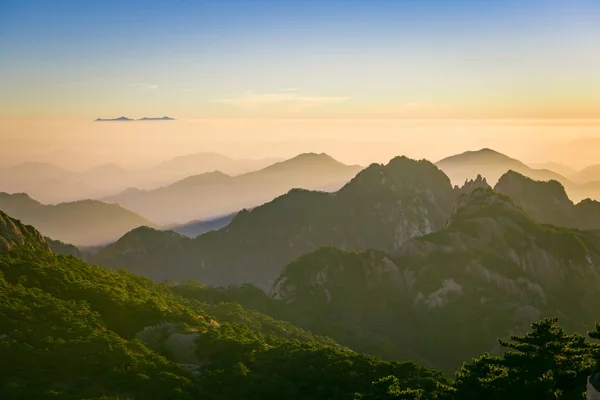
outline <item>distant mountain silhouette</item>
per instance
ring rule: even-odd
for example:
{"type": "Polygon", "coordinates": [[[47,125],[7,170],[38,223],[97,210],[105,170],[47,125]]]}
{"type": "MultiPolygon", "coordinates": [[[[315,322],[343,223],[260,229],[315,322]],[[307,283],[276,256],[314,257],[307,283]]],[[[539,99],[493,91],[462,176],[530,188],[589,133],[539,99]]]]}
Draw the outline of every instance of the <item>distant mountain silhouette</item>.
{"type": "Polygon", "coordinates": [[[572,177],[573,180],[579,183],[583,184],[587,184],[591,182],[600,182],[600,164],[599,164],[589,166],[582,170],[575,173],[572,177]]]}
{"type": "Polygon", "coordinates": [[[568,188],[578,186],[567,178],[553,171],[546,169],[536,169],[532,168],[520,161],[488,148],[485,148],[477,151],[469,151],[442,159],[436,163],[450,178],[453,183],[461,183],[477,174],[481,174],[491,185],[495,184],[502,175],[510,170],[518,172],[535,180],[547,181],[550,180],[556,180],[568,188]]]}
{"type": "MultiPolygon", "coordinates": [[[[291,159],[276,163],[260,170],[236,176],[231,176],[219,171],[190,176],[167,186],[147,191],[128,190],[102,200],[117,203],[161,224],[198,219],[211,219],[217,216],[233,213],[241,209],[258,206],[294,188],[298,188],[335,191],[356,175],[363,167],[342,164],[326,154],[309,153],[300,155],[291,159]]],[[[177,159],[171,161],[180,168],[194,158],[190,157],[177,159]]],[[[227,160],[223,155],[209,153],[204,156],[212,161],[227,160]]]]}
{"type": "MultiPolygon", "coordinates": [[[[485,148],[478,151],[469,151],[443,159],[436,163],[450,178],[454,184],[459,184],[477,174],[481,174],[493,186],[507,171],[513,171],[537,181],[548,181],[553,180],[559,182],[566,189],[572,201],[580,201],[586,198],[600,199],[600,167],[592,167],[575,175],[574,180],[549,169],[539,169],[533,168],[520,161],[493,150],[485,148]]],[[[550,167],[553,164],[545,164],[550,167]]]]}
{"type": "Polygon", "coordinates": [[[185,224],[170,226],[169,229],[175,232],[179,233],[188,237],[193,238],[210,231],[218,230],[226,226],[234,219],[238,212],[208,220],[197,220],[191,221],[185,224]]]}
{"type": "Polygon", "coordinates": [[[99,122],[118,121],[156,121],[175,120],[175,119],[167,116],[159,117],[145,117],[137,119],[138,120],[134,119],[123,116],[116,118],[98,118],[94,120],[99,122]]]}
{"type": "Polygon", "coordinates": [[[108,204],[93,200],[85,200],[54,205],[45,205],[33,199],[24,193],[10,194],[0,192],[0,209],[12,216],[21,220],[25,223],[37,226],[43,234],[54,239],[80,246],[97,245],[113,241],[132,229],[143,225],[150,226],[156,226],[151,222],[128,210],[116,204],[108,204]]]}
{"type": "MultiPolygon", "coordinates": [[[[101,198],[135,186],[141,189],[153,189],[193,175],[219,170],[227,174],[239,174],[260,169],[281,160],[279,159],[236,160],[216,153],[199,153],[175,158],[152,167],[140,170],[127,170],[112,163],[102,164],[84,171],[78,172],[64,169],[50,163],[34,162],[27,162],[5,168],[0,170],[0,191],[12,193],[24,192],[44,203],[54,203],[92,198],[101,198]]],[[[65,153],[65,157],[74,157],[72,153],[65,153]]]]}
{"type": "Polygon", "coordinates": [[[137,120],[140,121],[148,121],[165,120],[174,120],[176,119],[166,116],[162,117],[144,117],[137,120]]]}
{"type": "Polygon", "coordinates": [[[114,118],[110,118],[106,119],[100,118],[95,119],[95,121],[101,122],[118,121],[133,121],[135,120],[124,116],[120,116],[122,117],[114,118]]]}
{"type": "MultiPolygon", "coordinates": [[[[579,172],[570,166],[559,163],[553,162],[546,162],[544,163],[527,163],[528,166],[534,169],[540,170],[549,170],[557,173],[572,180],[577,181],[573,176],[579,172]]],[[[600,175],[598,175],[599,180],[600,179],[600,175]]]]}

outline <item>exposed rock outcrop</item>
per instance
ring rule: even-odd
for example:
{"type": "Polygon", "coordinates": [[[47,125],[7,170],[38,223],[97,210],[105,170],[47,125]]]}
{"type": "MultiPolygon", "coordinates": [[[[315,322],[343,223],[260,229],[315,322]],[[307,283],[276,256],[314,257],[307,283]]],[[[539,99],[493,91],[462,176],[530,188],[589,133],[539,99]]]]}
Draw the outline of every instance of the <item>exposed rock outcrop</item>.
{"type": "Polygon", "coordinates": [[[18,220],[10,217],[0,210],[0,252],[8,251],[18,246],[24,246],[32,248],[41,248],[48,249],[48,245],[43,237],[36,229],[29,225],[25,225],[18,220]]]}

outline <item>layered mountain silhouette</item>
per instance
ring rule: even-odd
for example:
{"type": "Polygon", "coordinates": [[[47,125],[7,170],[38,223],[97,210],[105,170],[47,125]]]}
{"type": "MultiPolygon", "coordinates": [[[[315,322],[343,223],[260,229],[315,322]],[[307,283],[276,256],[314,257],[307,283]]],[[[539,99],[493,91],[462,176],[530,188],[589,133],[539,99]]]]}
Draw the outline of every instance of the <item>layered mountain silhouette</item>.
{"type": "MultiPolygon", "coordinates": [[[[361,172],[337,192],[333,193],[294,189],[270,202],[250,210],[241,210],[226,227],[218,231],[209,232],[185,243],[170,255],[173,262],[162,264],[151,256],[145,256],[151,246],[157,253],[170,242],[171,233],[155,231],[151,242],[139,247],[140,240],[134,232],[102,250],[95,256],[94,261],[113,268],[126,267],[157,280],[195,277],[206,283],[221,285],[225,284],[251,282],[267,290],[282,266],[299,255],[325,245],[335,245],[346,248],[377,248],[392,252],[413,237],[432,232],[444,226],[455,203],[456,194],[447,177],[434,165],[427,161],[416,161],[403,157],[397,157],[385,165],[374,164],[361,172]],[[135,261],[123,257],[133,252],[139,255],[135,261]]],[[[285,164],[274,167],[275,172],[285,164]]]]}
{"type": "Polygon", "coordinates": [[[168,229],[186,236],[193,238],[210,231],[218,230],[228,225],[238,213],[233,213],[212,219],[204,220],[196,220],[183,224],[165,227],[168,229]]]}
{"type": "Polygon", "coordinates": [[[80,246],[97,245],[113,241],[132,229],[141,226],[155,226],[153,223],[126,209],[116,204],[109,204],[94,200],[88,200],[50,205],[43,204],[22,193],[14,194],[0,193],[0,209],[12,216],[21,220],[25,223],[35,225],[46,235],[54,239],[80,246]]]}
{"type": "Polygon", "coordinates": [[[510,170],[517,172],[534,180],[543,181],[557,181],[563,185],[571,198],[578,201],[587,198],[600,198],[600,172],[593,167],[575,174],[566,176],[549,169],[554,166],[561,170],[569,172],[568,167],[552,164],[544,164],[545,168],[533,168],[520,161],[493,150],[485,148],[477,151],[469,151],[440,160],[436,163],[450,178],[454,184],[461,183],[477,174],[484,176],[490,184],[495,185],[499,178],[510,170]]]}
{"type": "MultiPolygon", "coordinates": [[[[176,262],[167,263],[154,256],[145,256],[153,252],[159,253],[172,242],[171,232],[153,231],[152,241],[143,241],[134,231],[99,252],[94,261],[113,268],[126,267],[156,280],[194,278],[210,284],[223,285],[250,282],[268,291],[280,267],[296,257],[323,246],[332,245],[342,248],[377,249],[393,254],[410,239],[431,233],[445,227],[460,197],[477,190],[491,189],[482,176],[466,181],[462,187],[452,187],[447,176],[429,161],[416,161],[403,157],[397,157],[385,165],[374,164],[364,170],[337,192],[333,193],[295,189],[259,207],[239,212],[227,226],[217,231],[208,232],[192,240],[187,240],[174,250],[166,250],[176,262]],[[136,254],[135,260],[125,257],[125,254],[136,254]]],[[[512,170],[502,176],[495,188],[498,193],[514,196],[516,205],[542,222],[574,228],[600,228],[600,204],[590,200],[574,205],[569,199],[560,183],[554,181],[542,182],[534,181],[512,170]]]]}
{"type": "Polygon", "coordinates": [[[454,182],[459,183],[474,176],[474,174],[479,174],[486,178],[490,183],[495,184],[502,175],[510,170],[516,171],[533,179],[542,181],[555,180],[568,185],[572,183],[565,177],[557,173],[547,169],[535,169],[530,167],[518,160],[507,156],[494,150],[485,148],[477,151],[469,151],[442,159],[436,163],[450,178],[454,182]]]}
{"type": "MultiPolygon", "coordinates": [[[[244,208],[254,207],[269,201],[293,188],[328,190],[337,190],[359,172],[363,167],[345,165],[324,154],[309,153],[300,155],[291,159],[276,163],[260,170],[236,176],[231,176],[219,171],[190,176],[167,186],[147,191],[131,189],[103,200],[117,203],[159,223],[182,222],[197,219],[211,219],[217,216],[230,214],[244,208]]],[[[170,163],[178,162],[185,164],[187,160],[174,160],[170,163]]],[[[217,159],[224,156],[212,155],[217,159]]]]}
{"type": "Polygon", "coordinates": [[[485,188],[478,188],[469,194],[462,195],[447,226],[436,232],[411,239],[389,255],[382,251],[369,250],[364,252],[327,247],[302,256],[285,267],[271,289],[271,297],[281,304],[273,308],[279,315],[315,332],[328,335],[343,344],[386,357],[410,358],[424,364],[451,370],[459,366],[463,360],[483,351],[498,352],[496,336],[507,337],[527,331],[531,322],[546,316],[559,316],[568,328],[583,332],[597,317],[595,306],[600,300],[600,237],[597,232],[556,227],[538,223],[508,197],[485,188]]]}
{"type": "Polygon", "coordinates": [[[577,172],[572,175],[572,179],[576,182],[583,184],[587,184],[593,182],[598,182],[600,175],[600,164],[592,165],[582,170],[577,172]]]}
{"type": "Polygon", "coordinates": [[[84,171],[73,171],[60,168],[50,163],[28,162],[20,164],[0,170],[0,191],[12,193],[24,192],[45,203],[53,203],[93,198],[101,198],[118,192],[134,186],[144,189],[152,189],[184,178],[193,175],[219,170],[232,175],[258,170],[279,161],[279,159],[237,160],[215,153],[199,153],[186,156],[178,157],[148,168],[137,170],[127,170],[113,163],[102,164],[84,171]]]}

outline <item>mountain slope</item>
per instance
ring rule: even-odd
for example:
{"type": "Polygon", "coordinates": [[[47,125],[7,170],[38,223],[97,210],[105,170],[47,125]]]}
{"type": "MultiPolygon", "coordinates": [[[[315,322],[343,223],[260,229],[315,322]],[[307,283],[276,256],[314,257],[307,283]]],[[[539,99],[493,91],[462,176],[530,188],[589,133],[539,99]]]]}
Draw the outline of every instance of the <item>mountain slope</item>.
{"type": "Polygon", "coordinates": [[[480,174],[493,184],[505,173],[510,170],[516,171],[533,179],[545,181],[550,180],[556,180],[569,187],[574,184],[565,177],[548,169],[535,169],[531,168],[520,161],[490,149],[483,149],[476,151],[469,151],[456,155],[448,157],[436,163],[450,178],[454,182],[461,182],[477,174],[480,174]]]}
{"type": "MultiPolygon", "coordinates": [[[[153,399],[186,400],[198,398],[228,399],[233,398],[312,398],[351,399],[372,393],[374,383],[393,374],[399,389],[420,393],[423,399],[435,399],[445,391],[449,382],[438,373],[409,363],[386,362],[342,348],[329,339],[317,336],[291,325],[245,309],[237,304],[226,303],[213,307],[174,295],[166,285],[159,285],[126,271],[112,271],[80,261],[73,257],[57,256],[35,245],[42,234],[36,233],[0,257],[0,396],[7,399],[52,398],[69,400],[82,399],[153,399]],[[220,315],[217,319],[210,316],[213,310],[220,315]]],[[[0,244],[13,240],[13,231],[1,230],[0,244]]]]}
{"type": "Polygon", "coordinates": [[[214,219],[198,221],[198,220],[191,221],[187,223],[178,225],[170,226],[169,229],[189,237],[194,238],[209,231],[218,230],[228,225],[235,217],[238,213],[232,213],[214,219]]]}
{"type": "Polygon", "coordinates": [[[177,180],[188,176],[205,173],[216,170],[222,171],[226,174],[230,174],[235,175],[264,168],[280,160],[277,159],[237,160],[235,160],[221,154],[210,152],[205,152],[176,157],[172,159],[165,161],[151,168],[150,171],[154,176],[163,180],[177,180]]]}
{"type": "Polygon", "coordinates": [[[600,229],[600,203],[589,199],[584,200],[576,205],[570,200],[563,186],[558,181],[535,181],[514,171],[509,171],[500,178],[494,189],[498,192],[509,196],[521,207],[537,220],[546,223],[583,229],[600,229]]]}
{"type": "Polygon", "coordinates": [[[274,164],[261,170],[236,176],[231,176],[219,171],[190,176],[164,187],[147,191],[131,190],[106,198],[106,201],[117,203],[159,223],[185,222],[194,219],[210,219],[218,216],[232,213],[244,208],[255,207],[285,193],[293,188],[328,190],[337,190],[360,171],[362,167],[345,165],[324,154],[303,154],[291,159],[274,164]]]}
{"type": "Polygon", "coordinates": [[[88,200],[50,205],[45,205],[40,203],[23,193],[14,194],[0,193],[0,209],[13,216],[20,219],[26,223],[34,225],[46,235],[55,239],[81,246],[85,246],[101,244],[115,240],[130,230],[142,225],[153,226],[151,222],[130,211],[115,204],[108,204],[93,200],[88,200]]]}
{"type": "Polygon", "coordinates": [[[583,184],[591,182],[595,182],[600,181],[600,165],[593,165],[575,173],[572,178],[575,181],[583,184]]]}
{"type": "Polygon", "coordinates": [[[526,331],[530,323],[544,316],[559,315],[569,329],[583,331],[598,317],[594,308],[600,301],[600,236],[596,233],[538,224],[507,197],[483,188],[464,196],[446,227],[437,232],[409,240],[391,256],[379,251],[360,252],[326,248],[303,256],[286,266],[272,288],[271,295],[276,301],[285,304],[284,311],[278,306],[279,317],[288,319],[308,329],[331,336],[342,344],[386,357],[405,357],[449,371],[460,365],[464,359],[484,351],[496,351],[497,336],[505,337],[526,331]]]}
{"type": "Polygon", "coordinates": [[[16,247],[22,246],[34,248],[43,248],[48,249],[48,245],[40,233],[31,226],[25,225],[18,220],[12,218],[0,210],[0,252],[5,252],[16,247]]]}
{"type": "Polygon", "coordinates": [[[454,204],[456,195],[447,177],[436,167],[427,161],[416,161],[397,156],[386,165],[374,164],[362,171],[338,192],[329,193],[295,189],[262,206],[239,212],[225,228],[202,235],[186,243],[180,251],[168,253],[179,262],[166,264],[162,267],[165,272],[158,275],[143,272],[144,265],[153,261],[141,259],[135,264],[125,262],[119,249],[129,246],[127,237],[97,253],[97,262],[107,265],[133,268],[140,273],[155,279],[164,279],[167,273],[170,279],[197,278],[206,283],[221,285],[250,282],[267,289],[278,274],[281,267],[299,255],[325,245],[335,245],[345,248],[377,248],[393,252],[410,238],[432,232],[444,226],[454,204]]]}
{"type": "MultiPolygon", "coordinates": [[[[127,170],[112,163],[108,163],[96,166],[84,171],[67,170],[50,163],[38,162],[27,162],[0,169],[0,191],[12,193],[25,192],[45,203],[54,203],[92,198],[99,199],[134,186],[143,189],[153,189],[193,175],[219,170],[229,174],[240,174],[258,170],[279,161],[279,159],[235,160],[216,153],[199,153],[175,158],[152,167],[135,170],[127,170]]],[[[85,158],[84,154],[71,151],[61,151],[62,159],[85,158]]],[[[45,159],[43,155],[32,155],[32,159],[45,159]]],[[[53,161],[60,163],[55,156],[53,161]]]]}

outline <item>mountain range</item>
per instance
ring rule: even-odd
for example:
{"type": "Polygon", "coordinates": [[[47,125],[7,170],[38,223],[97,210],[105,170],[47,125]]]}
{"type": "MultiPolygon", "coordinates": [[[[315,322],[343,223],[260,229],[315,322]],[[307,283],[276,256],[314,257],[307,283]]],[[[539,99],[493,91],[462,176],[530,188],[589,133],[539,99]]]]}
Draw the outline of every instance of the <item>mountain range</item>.
{"type": "Polygon", "coordinates": [[[427,161],[416,161],[397,156],[386,165],[374,164],[359,173],[338,191],[334,193],[296,189],[254,209],[240,211],[225,228],[201,235],[191,240],[180,239],[176,248],[171,251],[172,237],[168,232],[154,231],[151,236],[145,228],[132,231],[115,243],[98,252],[92,260],[99,264],[117,268],[125,265],[136,272],[159,280],[195,277],[206,283],[217,285],[250,282],[268,290],[281,267],[299,255],[325,245],[335,245],[345,248],[377,248],[392,252],[410,238],[432,232],[444,226],[454,204],[456,196],[448,178],[434,165],[427,161]],[[168,252],[172,261],[167,269],[159,256],[168,252]],[[150,238],[140,247],[138,236],[142,233],[150,238]],[[226,249],[236,248],[235,253],[226,249]]]}
{"type": "MultiPolygon", "coordinates": [[[[393,254],[410,239],[437,231],[445,226],[461,196],[479,188],[491,188],[483,177],[466,182],[462,188],[452,186],[448,177],[432,163],[397,157],[386,165],[372,164],[338,191],[333,193],[294,189],[270,202],[250,210],[241,210],[227,226],[219,230],[206,233],[190,240],[180,235],[173,248],[173,233],[138,229],[130,232],[114,244],[99,251],[92,260],[100,264],[115,268],[126,266],[136,272],[156,280],[194,278],[209,284],[220,285],[252,283],[268,291],[280,268],[294,258],[323,246],[332,245],[345,249],[353,248],[363,250],[373,248],[393,254]],[[236,252],[226,251],[236,247],[236,252]]],[[[498,180],[495,190],[500,194],[510,195],[517,206],[527,211],[541,222],[576,228],[600,229],[600,203],[588,200],[575,205],[570,201],[560,183],[554,181],[538,182],[510,170],[498,180]]]]}
{"type": "Polygon", "coordinates": [[[285,312],[280,316],[308,329],[332,337],[344,345],[384,357],[413,359],[422,364],[450,370],[457,368],[463,360],[485,351],[498,352],[497,336],[505,338],[528,331],[530,323],[546,316],[558,316],[570,330],[583,331],[598,318],[595,306],[600,299],[600,233],[539,224],[508,197],[484,188],[478,188],[470,194],[461,196],[454,212],[445,227],[435,232],[409,240],[390,255],[376,250],[361,252],[328,247],[306,254],[284,267],[269,293],[272,298],[285,304],[285,312]]]}
{"type": "Polygon", "coordinates": [[[0,210],[21,220],[25,223],[37,226],[46,236],[79,246],[88,246],[109,243],[120,237],[127,232],[139,226],[150,226],[157,227],[152,222],[116,204],[109,204],[94,200],[87,200],[49,205],[42,204],[23,193],[11,194],[0,192],[0,210]]]}
{"type": "Polygon", "coordinates": [[[553,163],[548,163],[536,166],[543,168],[533,168],[520,161],[488,148],[475,151],[469,151],[442,159],[436,163],[450,178],[453,183],[459,185],[476,174],[480,174],[493,184],[504,174],[510,170],[517,172],[534,180],[543,181],[553,180],[562,184],[572,199],[578,201],[588,198],[600,198],[600,166],[591,166],[581,171],[576,171],[564,166],[553,163]],[[567,175],[560,174],[554,171],[561,171],[567,175]]]}
{"type": "Polygon", "coordinates": [[[102,164],[84,171],[78,172],[60,168],[50,163],[28,162],[0,169],[0,190],[12,193],[24,192],[45,203],[53,203],[93,198],[101,198],[134,186],[144,189],[155,188],[192,175],[219,170],[233,175],[261,169],[280,160],[277,159],[237,160],[215,153],[200,153],[174,158],[148,168],[135,170],[128,170],[112,163],[102,164]]]}
{"type": "MultiPolygon", "coordinates": [[[[195,219],[211,219],[217,216],[226,215],[244,208],[254,207],[269,201],[293,188],[315,189],[331,191],[338,189],[357,174],[363,167],[345,165],[324,154],[307,153],[299,155],[291,159],[276,163],[260,170],[236,176],[231,176],[219,171],[190,176],[164,187],[147,191],[135,189],[130,189],[102,200],[117,203],[161,224],[172,222],[183,222],[195,219]]],[[[184,164],[186,160],[177,160],[184,164]]]]}
{"type": "MultiPolygon", "coordinates": [[[[124,267],[155,275],[183,275],[182,265],[196,266],[209,281],[236,282],[254,274],[266,281],[275,276],[267,294],[248,284],[217,289],[189,280],[157,284],[123,269],[113,271],[77,260],[70,245],[45,238],[37,230],[0,212],[0,347],[6,369],[0,364],[0,393],[9,398],[40,398],[44,392],[63,399],[96,398],[101,395],[167,399],[206,396],[217,398],[295,398],[378,399],[382,398],[435,399],[511,398],[527,390],[528,398],[546,398],[545,393],[569,393],[569,398],[580,398],[599,347],[581,336],[566,334],[549,315],[559,316],[566,330],[584,332],[596,321],[600,281],[600,232],[539,223],[529,213],[535,211],[545,218],[555,214],[548,206],[533,207],[536,200],[567,207],[556,200],[565,193],[558,182],[538,183],[511,170],[502,176],[493,191],[481,175],[453,189],[448,178],[432,163],[397,157],[385,165],[372,164],[336,193],[294,190],[263,206],[238,213],[228,227],[191,239],[176,233],[144,227],[135,229],[97,255],[121,257],[124,267]],[[460,367],[454,381],[416,363],[384,361],[380,358],[409,360],[450,373],[460,367]],[[33,360],[42,378],[30,372],[33,360]],[[517,200],[497,191],[509,190],[517,200]],[[336,247],[320,243],[339,240],[336,247]],[[288,259],[277,268],[271,262],[288,259]],[[211,249],[215,258],[204,258],[211,249]],[[463,362],[485,351],[483,356],[463,362]]],[[[592,219],[597,206],[584,203],[592,219]]],[[[600,337],[600,324],[592,335],[600,337]]]]}

